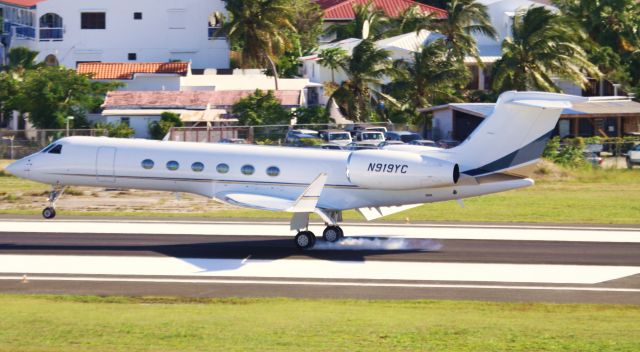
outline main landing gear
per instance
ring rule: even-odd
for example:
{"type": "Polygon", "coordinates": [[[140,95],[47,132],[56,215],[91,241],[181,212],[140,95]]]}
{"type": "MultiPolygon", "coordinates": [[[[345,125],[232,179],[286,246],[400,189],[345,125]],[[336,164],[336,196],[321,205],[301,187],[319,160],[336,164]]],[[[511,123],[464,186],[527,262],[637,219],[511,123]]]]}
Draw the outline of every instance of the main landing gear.
{"type": "MultiPolygon", "coordinates": [[[[297,230],[298,232],[295,237],[294,242],[297,247],[304,250],[313,248],[316,242],[316,237],[314,233],[308,230],[308,221],[309,213],[295,213],[291,221],[291,230],[297,230]]],[[[342,218],[340,212],[333,212],[328,215],[326,220],[330,220],[332,222],[326,222],[327,226],[323,232],[322,239],[327,242],[336,242],[344,237],[344,232],[340,227],[336,225],[338,220],[342,218]]]]}
{"type": "Polygon", "coordinates": [[[46,219],[53,219],[56,215],[55,206],[55,202],[61,197],[65,190],[65,187],[59,186],[55,185],[57,186],[53,186],[48,198],[49,205],[42,211],[42,216],[46,219]]]}

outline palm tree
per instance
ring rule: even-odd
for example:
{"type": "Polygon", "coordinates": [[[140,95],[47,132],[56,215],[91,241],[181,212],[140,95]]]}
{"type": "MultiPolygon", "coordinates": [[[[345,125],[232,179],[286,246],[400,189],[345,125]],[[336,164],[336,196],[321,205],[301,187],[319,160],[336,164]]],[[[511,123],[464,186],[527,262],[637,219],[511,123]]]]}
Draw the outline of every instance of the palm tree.
{"type": "Polygon", "coordinates": [[[421,10],[419,6],[415,5],[407,8],[395,17],[391,18],[387,27],[388,27],[384,34],[386,37],[390,37],[411,32],[418,32],[422,29],[433,28],[433,20],[436,18],[433,12],[428,12],[426,13],[421,10]]]}
{"type": "Polygon", "coordinates": [[[326,29],[326,34],[336,33],[336,40],[351,38],[369,39],[367,38],[378,39],[384,33],[389,21],[383,10],[376,8],[372,1],[370,0],[365,4],[354,4],[353,9],[355,16],[354,20],[344,24],[333,24],[326,29]]]}
{"type": "Polygon", "coordinates": [[[230,17],[229,21],[224,20],[220,31],[228,36],[229,41],[240,48],[242,62],[241,67],[254,67],[268,62],[274,75],[275,83],[275,89],[278,90],[278,75],[275,64],[278,57],[284,54],[286,50],[292,46],[289,34],[297,32],[292,23],[292,11],[287,0],[226,0],[226,8],[230,17]]]}
{"type": "Polygon", "coordinates": [[[332,95],[338,105],[340,105],[347,115],[357,121],[364,121],[367,115],[370,111],[371,103],[375,96],[375,93],[381,85],[385,76],[391,72],[392,66],[392,62],[389,58],[389,52],[385,50],[377,48],[372,40],[363,40],[359,45],[354,48],[351,57],[345,61],[342,67],[348,77],[332,95]]]}
{"type": "Polygon", "coordinates": [[[569,80],[583,86],[588,82],[585,73],[598,77],[601,75],[596,66],[589,62],[584,51],[579,44],[586,39],[585,33],[572,21],[543,7],[531,7],[526,10],[520,11],[515,15],[512,27],[512,37],[505,39],[502,45],[503,57],[494,64],[494,77],[493,86],[494,90],[506,90],[511,89],[524,90],[533,89],[557,92],[561,90],[556,85],[551,78],[558,77],[569,80]]]}
{"type": "Polygon", "coordinates": [[[461,101],[458,92],[464,87],[468,80],[468,73],[463,63],[455,60],[448,60],[448,49],[445,41],[441,39],[424,46],[421,51],[414,53],[411,61],[400,60],[394,61],[395,73],[394,81],[387,85],[386,90],[393,98],[389,100],[397,107],[402,107],[415,115],[418,109],[444,103],[461,101]]]}
{"type": "Polygon", "coordinates": [[[335,83],[334,72],[335,70],[343,67],[347,56],[347,52],[339,47],[334,47],[320,50],[318,57],[320,58],[319,63],[322,66],[330,69],[332,82],[335,83]]]}
{"type": "Polygon", "coordinates": [[[458,59],[464,59],[465,56],[474,56],[480,66],[481,64],[476,42],[473,35],[481,34],[492,38],[496,38],[496,32],[492,25],[485,5],[479,3],[474,0],[451,0],[446,8],[447,14],[446,18],[440,18],[434,19],[416,30],[425,29],[434,30],[445,36],[447,45],[451,48],[450,55],[458,59]]]}

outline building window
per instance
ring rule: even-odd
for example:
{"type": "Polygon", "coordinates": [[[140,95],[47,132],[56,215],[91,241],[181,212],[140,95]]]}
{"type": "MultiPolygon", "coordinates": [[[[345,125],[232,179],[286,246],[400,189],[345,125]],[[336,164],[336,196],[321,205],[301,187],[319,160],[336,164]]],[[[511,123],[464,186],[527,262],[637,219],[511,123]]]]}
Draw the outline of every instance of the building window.
{"type": "Polygon", "coordinates": [[[122,124],[127,125],[125,126],[130,126],[130,118],[128,117],[121,117],[120,122],[122,124]]]}
{"type": "Polygon", "coordinates": [[[142,20],[142,12],[134,12],[133,17],[134,20],[142,20]]]}
{"type": "Polygon", "coordinates": [[[39,22],[39,41],[61,41],[63,38],[63,19],[58,15],[54,13],[48,13],[41,16],[39,22]]]}
{"type": "Polygon", "coordinates": [[[128,53],[128,59],[129,61],[133,61],[137,60],[137,54],[135,53],[128,53]]]}
{"type": "Polygon", "coordinates": [[[280,171],[280,169],[279,168],[275,166],[270,166],[272,167],[267,168],[266,172],[268,176],[275,177],[279,175],[280,171]]]}
{"type": "Polygon", "coordinates": [[[168,170],[174,171],[178,170],[179,166],[179,163],[176,161],[170,161],[168,162],[167,162],[166,166],[168,170]]]}
{"type": "Polygon", "coordinates": [[[141,166],[145,169],[152,169],[154,166],[154,162],[150,159],[146,159],[142,161],[141,166]]]}
{"type": "Polygon", "coordinates": [[[229,167],[227,164],[223,163],[217,165],[216,169],[218,173],[224,174],[228,173],[229,169],[229,167]]]}
{"type": "Polygon", "coordinates": [[[191,167],[194,172],[202,172],[204,169],[204,164],[200,162],[194,162],[191,167]]]}
{"type": "Polygon", "coordinates": [[[106,13],[102,12],[82,12],[81,15],[81,29],[106,29],[106,13]]]}
{"type": "Polygon", "coordinates": [[[255,172],[255,168],[251,165],[244,165],[243,167],[242,165],[241,172],[245,175],[251,175],[255,172]]]}

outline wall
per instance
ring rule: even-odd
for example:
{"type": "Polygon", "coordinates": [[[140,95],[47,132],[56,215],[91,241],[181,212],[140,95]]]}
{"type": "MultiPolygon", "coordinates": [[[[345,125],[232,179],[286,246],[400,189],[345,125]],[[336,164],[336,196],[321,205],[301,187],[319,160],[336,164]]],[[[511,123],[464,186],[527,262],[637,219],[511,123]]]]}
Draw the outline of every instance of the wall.
{"type": "Polygon", "coordinates": [[[117,89],[123,91],[159,91],[163,90],[170,91],[180,91],[180,75],[144,75],[136,74],[132,80],[120,80],[116,81],[125,84],[125,86],[117,89]]]}
{"type": "Polygon", "coordinates": [[[113,124],[119,124],[123,117],[129,117],[129,126],[135,130],[134,138],[150,138],[148,127],[149,123],[160,120],[160,116],[154,115],[156,116],[96,116],[90,119],[91,122],[101,122],[113,124]]]}
{"type": "Polygon", "coordinates": [[[99,0],[47,0],[37,5],[37,19],[47,13],[56,13],[63,18],[64,37],[62,41],[39,41],[35,44],[40,52],[38,59],[42,60],[49,54],[55,55],[63,66],[75,67],[77,61],[128,62],[128,53],[137,53],[137,62],[166,62],[172,60],[192,60],[192,68],[229,68],[229,50],[226,40],[208,40],[208,16],[215,11],[224,11],[224,3],[220,0],[191,0],[187,2],[178,0],[138,0],[134,1],[114,0],[106,2],[99,0]],[[81,29],[81,12],[106,12],[106,29],[81,29]],[[134,20],[133,12],[142,12],[142,20],[134,20]]]}

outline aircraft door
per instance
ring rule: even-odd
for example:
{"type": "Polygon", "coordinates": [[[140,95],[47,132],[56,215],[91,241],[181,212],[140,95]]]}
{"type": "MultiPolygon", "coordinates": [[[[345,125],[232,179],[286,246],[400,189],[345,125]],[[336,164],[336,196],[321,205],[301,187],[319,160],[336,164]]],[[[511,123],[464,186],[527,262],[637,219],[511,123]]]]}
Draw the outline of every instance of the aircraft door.
{"type": "Polygon", "coordinates": [[[96,159],[96,176],[98,182],[104,182],[115,183],[115,162],[116,148],[110,147],[100,147],[97,152],[96,159]]]}

